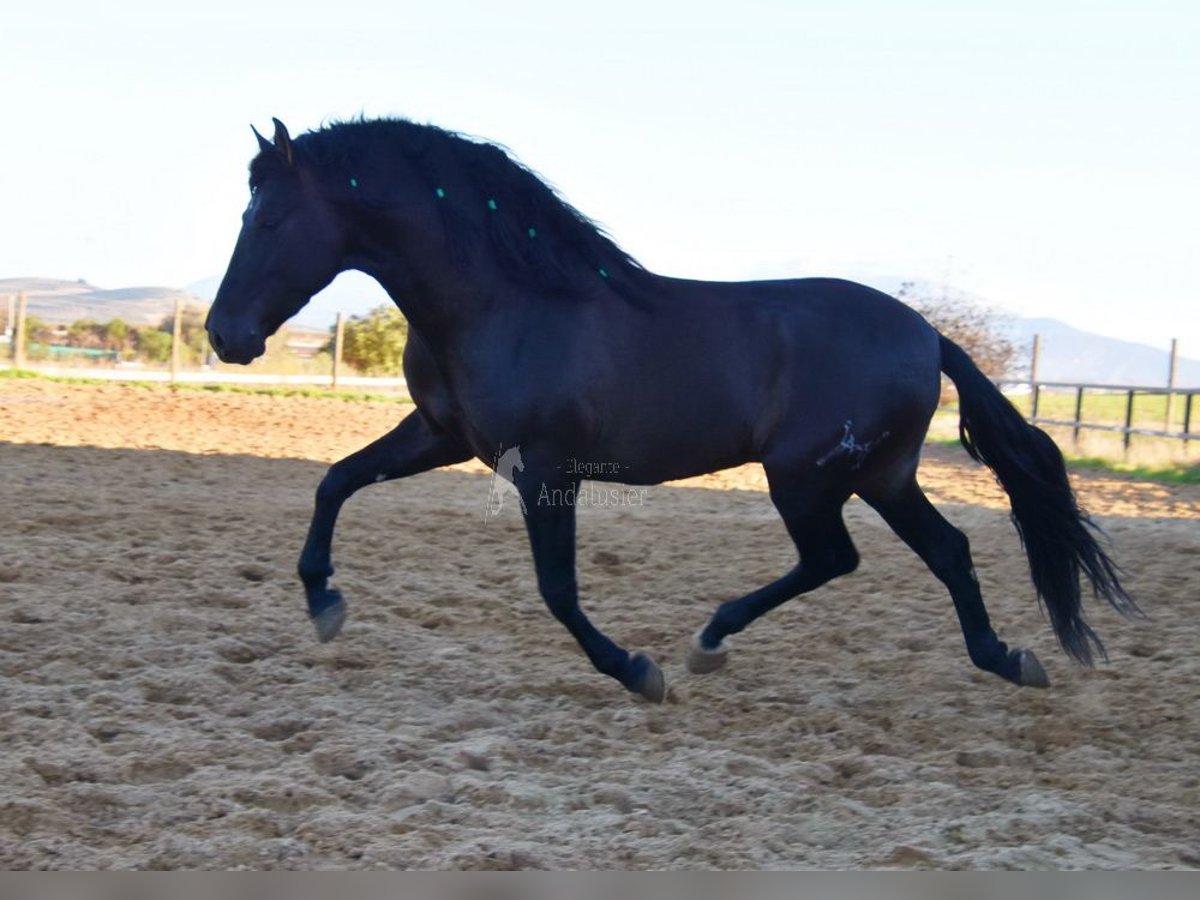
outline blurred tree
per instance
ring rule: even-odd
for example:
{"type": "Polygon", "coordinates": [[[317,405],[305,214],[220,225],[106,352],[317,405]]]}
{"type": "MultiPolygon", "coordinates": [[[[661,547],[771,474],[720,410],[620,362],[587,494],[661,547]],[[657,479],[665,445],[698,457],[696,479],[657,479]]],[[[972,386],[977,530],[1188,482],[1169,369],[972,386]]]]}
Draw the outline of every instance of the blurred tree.
{"type": "MultiPolygon", "coordinates": [[[[183,347],[181,347],[180,358],[184,364],[197,364],[202,362],[207,345],[207,335],[204,325],[207,313],[205,309],[191,304],[185,304],[181,311],[181,328],[183,347]]],[[[158,328],[170,338],[173,331],[174,316],[172,312],[164,317],[158,328]]],[[[170,354],[168,349],[167,359],[170,354]]]]}
{"type": "Polygon", "coordinates": [[[350,317],[344,324],[343,360],[367,375],[392,375],[400,373],[403,353],[408,333],[408,325],[402,314],[392,305],[384,304],[363,315],[350,317]]]}
{"type": "Polygon", "coordinates": [[[74,321],[67,329],[66,342],[68,346],[74,347],[96,349],[100,347],[100,327],[95,321],[88,319],[74,321]]]}
{"type": "Polygon", "coordinates": [[[1017,375],[1013,370],[1017,350],[1006,335],[1004,314],[993,308],[986,306],[947,286],[932,288],[912,282],[904,282],[896,297],[921,314],[939,331],[966,351],[985,374],[995,382],[1017,375]]]}
{"type": "Polygon", "coordinates": [[[135,351],[137,356],[151,362],[164,363],[170,360],[172,338],[171,333],[157,328],[145,327],[134,330],[135,351]]]}
{"type": "Polygon", "coordinates": [[[28,314],[25,319],[24,328],[25,338],[27,345],[33,343],[49,344],[54,339],[54,328],[36,315],[28,314]]]}
{"type": "Polygon", "coordinates": [[[102,333],[102,339],[104,346],[108,349],[117,351],[123,357],[128,353],[130,342],[130,328],[121,318],[114,318],[103,326],[102,333]]]}

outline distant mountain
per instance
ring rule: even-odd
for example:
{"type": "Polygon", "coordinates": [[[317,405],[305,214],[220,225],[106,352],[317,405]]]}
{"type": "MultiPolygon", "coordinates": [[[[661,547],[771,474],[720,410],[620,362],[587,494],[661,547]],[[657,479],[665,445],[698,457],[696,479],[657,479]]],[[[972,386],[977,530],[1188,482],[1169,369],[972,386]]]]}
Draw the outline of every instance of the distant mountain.
{"type": "Polygon", "coordinates": [[[65,324],[84,319],[105,322],[119,317],[132,325],[157,324],[173,311],[176,299],[204,306],[204,301],[182,290],[164,287],[136,287],[105,290],[83,281],[70,281],[42,278],[0,278],[0,297],[15,295],[23,291],[26,297],[28,313],[52,324],[65,324]]]}
{"type": "Polygon", "coordinates": [[[212,275],[187,285],[182,289],[187,292],[203,299],[209,303],[214,300],[222,278],[220,275],[212,275]]]}
{"type": "MultiPolygon", "coordinates": [[[[1146,386],[1166,386],[1169,366],[1169,352],[1164,349],[1087,332],[1055,319],[1041,318],[1014,319],[1010,328],[1011,338],[1018,347],[1020,364],[1027,375],[1034,334],[1041,335],[1041,356],[1039,366],[1039,379],[1045,381],[1076,382],[1146,386]]],[[[1180,387],[1200,387],[1200,360],[1179,358],[1176,384],[1180,387]]]]}

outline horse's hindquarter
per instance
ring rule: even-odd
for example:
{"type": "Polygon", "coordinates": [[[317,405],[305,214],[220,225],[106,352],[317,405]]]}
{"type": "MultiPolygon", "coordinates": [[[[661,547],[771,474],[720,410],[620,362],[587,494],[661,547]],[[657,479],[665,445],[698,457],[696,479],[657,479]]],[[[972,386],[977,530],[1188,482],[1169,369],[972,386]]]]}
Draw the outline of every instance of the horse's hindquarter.
{"type": "MultiPolygon", "coordinates": [[[[735,283],[670,282],[667,297],[640,330],[625,337],[640,346],[635,358],[646,362],[627,371],[619,397],[626,402],[604,423],[616,454],[649,459],[662,469],[661,447],[670,449],[669,477],[676,478],[776,455],[812,462],[842,437],[848,421],[860,445],[876,440],[884,433],[918,442],[936,404],[939,387],[939,355],[936,332],[913,311],[881,292],[850,282],[826,279],[735,283]]],[[[659,473],[646,471],[646,481],[659,473]]]]}
{"type": "Polygon", "coordinates": [[[781,285],[788,295],[769,302],[783,343],[781,376],[773,387],[772,402],[778,409],[778,425],[763,443],[763,453],[804,461],[827,452],[832,439],[844,438],[865,446],[889,436],[892,442],[919,444],[937,402],[940,386],[940,353],[935,330],[915,312],[886,294],[856,283],[831,279],[806,279],[781,285]]]}

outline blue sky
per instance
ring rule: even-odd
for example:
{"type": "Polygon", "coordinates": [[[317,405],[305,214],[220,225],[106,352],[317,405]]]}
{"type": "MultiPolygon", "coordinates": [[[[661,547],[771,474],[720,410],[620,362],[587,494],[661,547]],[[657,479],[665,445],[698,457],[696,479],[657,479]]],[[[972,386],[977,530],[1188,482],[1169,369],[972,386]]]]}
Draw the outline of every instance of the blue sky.
{"type": "Polygon", "coordinates": [[[224,270],[246,201],[245,166],[255,147],[248,125],[279,116],[297,133],[332,118],[393,113],[496,139],[540,172],[652,269],[675,275],[722,279],[828,274],[867,279],[895,276],[948,281],[1016,314],[1053,316],[1091,330],[1163,345],[1175,335],[1188,356],[1200,353],[1200,6],[1193,2],[1058,3],[704,2],[507,3],[425,2],[208,2],[185,9],[137,0],[113,5],[48,1],[5,12],[0,170],[0,276],[83,278],[104,287],[150,284],[181,286],[224,270]]]}

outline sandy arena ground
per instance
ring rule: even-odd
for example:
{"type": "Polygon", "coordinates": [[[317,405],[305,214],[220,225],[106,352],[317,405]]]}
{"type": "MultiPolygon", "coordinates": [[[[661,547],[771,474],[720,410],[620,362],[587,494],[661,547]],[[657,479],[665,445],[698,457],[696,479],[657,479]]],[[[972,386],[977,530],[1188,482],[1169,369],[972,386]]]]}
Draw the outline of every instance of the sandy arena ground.
{"type": "Polygon", "coordinates": [[[1016,535],[992,478],[958,451],[932,450],[921,477],[937,503],[969,535],[992,618],[1007,641],[1036,649],[1055,684],[1049,691],[1020,690],[970,667],[947,594],[861,502],[846,513],[863,559],[860,571],[782,608],[738,638],[728,669],[702,678],[683,669],[686,641],[717,604],[782,574],[794,555],[753,468],[650,490],[641,506],[582,508],[579,561],[585,604],[598,624],[626,646],[652,651],[672,684],[668,704],[651,707],[595,673],[538,598],[519,512],[512,503],[485,525],[488,477],[474,465],[368,489],[347,504],[335,548],[336,582],[351,603],[351,620],[337,641],[319,646],[306,619],[294,566],[323,466],[387,430],[404,410],[396,404],[0,380],[0,743],[0,866],[7,868],[399,868],[1196,867],[1200,861],[1200,490],[1087,474],[1077,479],[1082,502],[1105,526],[1149,621],[1126,621],[1093,603],[1090,618],[1110,647],[1110,664],[1084,671],[1061,654],[1034,600],[1016,535]]]}

